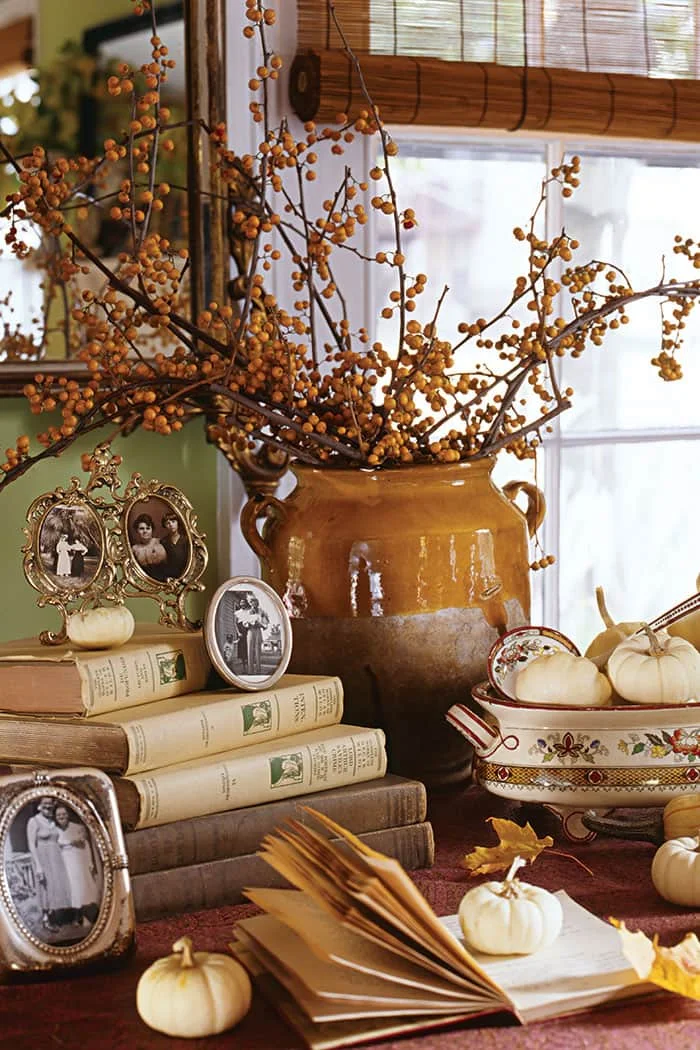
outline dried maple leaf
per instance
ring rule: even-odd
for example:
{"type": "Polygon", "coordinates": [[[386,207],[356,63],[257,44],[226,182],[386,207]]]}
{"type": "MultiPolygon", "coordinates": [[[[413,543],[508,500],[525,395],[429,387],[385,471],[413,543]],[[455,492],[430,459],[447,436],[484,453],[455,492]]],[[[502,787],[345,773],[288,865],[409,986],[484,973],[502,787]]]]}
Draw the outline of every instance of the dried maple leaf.
{"type": "Polygon", "coordinates": [[[492,847],[477,846],[463,858],[462,864],[473,876],[492,873],[508,869],[514,859],[518,856],[529,862],[534,861],[544,849],[553,846],[553,838],[549,836],[539,839],[528,821],[524,827],[510,820],[492,817],[488,818],[499,838],[499,845],[492,847]]]}
{"type": "Polygon", "coordinates": [[[663,988],[692,999],[700,1000],[700,942],[694,933],[687,933],[679,943],[669,948],[660,947],[655,936],[652,942],[642,931],[632,932],[626,929],[624,922],[611,918],[610,921],[618,928],[622,941],[622,951],[639,977],[663,988]]]}

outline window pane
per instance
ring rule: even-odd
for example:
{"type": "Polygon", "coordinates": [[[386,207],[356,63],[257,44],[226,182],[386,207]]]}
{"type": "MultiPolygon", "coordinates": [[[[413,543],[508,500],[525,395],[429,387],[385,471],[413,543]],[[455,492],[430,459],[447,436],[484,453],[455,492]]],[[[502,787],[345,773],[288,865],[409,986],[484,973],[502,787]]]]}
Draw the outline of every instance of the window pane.
{"type": "Polygon", "coordinates": [[[560,629],[584,649],[602,626],[596,609],[595,586],[603,585],[613,619],[620,621],[651,619],[695,591],[695,581],[700,565],[696,523],[700,514],[700,489],[692,483],[696,477],[700,441],[661,441],[642,443],[620,443],[562,449],[560,579],[560,629]]]}
{"type": "MultiPolygon", "coordinates": [[[[694,278],[691,264],[672,253],[674,235],[693,236],[692,221],[697,199],[698,159],[661,158],[655,153],[644,156],[601,156],[582,151],[581,186],[564,206],[564,223],[568,233],[582,243],[576,257],[580,264],[594,258],[619,265],[637,290],[656,285],[663,277],[664,256],[666,277],[694,278]]],[[[565,382],[574,388],[573,407],[562,416],[563,432],[603,429],[656,428],[698,425],[697,392],[700,381],[700,356],[696,351],[698,316],[690,315],[687,328],[687,344],[679,352],[685,379],[665,383],[650,362],[660,349],[660,299],[654,298],[630,306],[628,325],[607,332],[603,347],[589,346],[580,359],[564,363],[565,382]]]]}

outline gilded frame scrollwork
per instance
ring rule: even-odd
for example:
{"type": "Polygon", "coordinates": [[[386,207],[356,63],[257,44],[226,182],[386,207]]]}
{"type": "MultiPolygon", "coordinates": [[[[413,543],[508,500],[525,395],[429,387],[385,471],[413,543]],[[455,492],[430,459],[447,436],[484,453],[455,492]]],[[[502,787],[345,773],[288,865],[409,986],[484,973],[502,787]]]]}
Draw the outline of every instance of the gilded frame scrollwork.
{"type": "Polygon", "coordinates": [[[200,628],[201,622],[188,619],[186,608],[187,595],[205,589],[200,579],[207,567],[208,553],[192,504],[177,487],[133,473],[123,490],[118,471],[122,458],[112,454],[107,443],[98,446],[91,457],[89,478],[83,485],[77,477],[71,478],[69,485],[38,496],[30,505],[24,530],[27,540],[22,548],[24,573],[29,584],[39,592],[38,606],[54,606],[63,618],[59,631],[44,630],[39,637],[44,644],[57,644],[66,640],[69,614],[102,605],[122,605],[127,598],[148,597],[159,603],[161,624],[192,630],[200,628]],[[138,518],[150,520],[150,530],[141,528],[141,534],[136,523],[138,518]],[[166,532],[159,539],[155,519],[166,532]]]}

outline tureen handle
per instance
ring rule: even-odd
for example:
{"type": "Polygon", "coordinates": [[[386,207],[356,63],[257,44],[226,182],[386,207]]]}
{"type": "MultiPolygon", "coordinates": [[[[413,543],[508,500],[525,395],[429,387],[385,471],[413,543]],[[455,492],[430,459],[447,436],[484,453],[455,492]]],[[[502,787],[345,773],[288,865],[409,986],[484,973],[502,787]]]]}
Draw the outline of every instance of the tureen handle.
{"type": "Polygon", "coordinates": [[[500,740],[500,732],[464,704],[455,704],[448,709],[445,716],[448,722],[464,736],[472,744],[478,756],[483,757],[491,751],[495,742],[500,740]]]}

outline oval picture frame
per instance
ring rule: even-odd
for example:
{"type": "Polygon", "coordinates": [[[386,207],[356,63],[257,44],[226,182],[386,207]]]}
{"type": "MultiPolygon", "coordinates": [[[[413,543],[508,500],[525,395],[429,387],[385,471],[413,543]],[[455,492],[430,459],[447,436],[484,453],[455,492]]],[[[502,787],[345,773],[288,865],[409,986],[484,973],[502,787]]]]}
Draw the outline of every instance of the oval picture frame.
{"type": "Polygon", "coordinates": [[[135,924],[127,861],[113,784],[104,772],[89,768],[37,771],[0,777],[0,970],[16,973],[51,972],[114,960],[127,953],[133,943],[135,924]]]}
{"type": "Polygon", "coordinates": [[[71,489],[60,489],[44,494],[33,501],[27,512],[27,544],[23,547],[25,576],[30,585],[41,594],[40,605],[55,605],[64,610],[68,603],[98,598],[111,592],[115,578],[114,567],[108,555],[109,538],[102,507],[86,492],[78,487],[77,481],[71,489]]]}
{"type": "Polygon", "coordinates": [[[253,691],[269,688],[277,682],[287,669],[292,651],[292,630],[290,618],[282,600],[270,586],[257,578],[246,576],[237,576],[229,579],[218,588],[208,605],[204,622],[204,639],[211,662],[223,679],[242,690],[253,691]]]}

